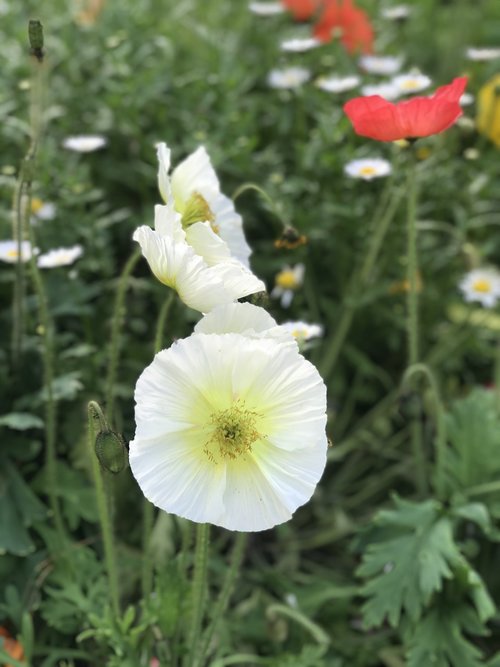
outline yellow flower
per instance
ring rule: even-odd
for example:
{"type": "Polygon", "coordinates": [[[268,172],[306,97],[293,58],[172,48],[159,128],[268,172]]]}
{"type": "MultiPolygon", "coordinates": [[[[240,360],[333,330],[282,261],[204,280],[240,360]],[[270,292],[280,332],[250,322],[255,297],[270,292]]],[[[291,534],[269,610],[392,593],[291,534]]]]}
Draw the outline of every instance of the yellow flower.
{"type": "Polygon", "coordinates": [[[500,74],[497,74],[484,85],[480,90],[478,94],[478,108],[476,122],[478,131],[485,135],[500,148],[500,74]]]}

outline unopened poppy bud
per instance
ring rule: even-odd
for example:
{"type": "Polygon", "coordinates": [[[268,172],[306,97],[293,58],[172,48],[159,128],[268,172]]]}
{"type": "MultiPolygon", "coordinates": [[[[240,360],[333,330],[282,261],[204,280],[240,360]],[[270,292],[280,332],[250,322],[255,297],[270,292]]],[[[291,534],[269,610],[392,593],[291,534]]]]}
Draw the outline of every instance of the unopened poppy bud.
{"type": "Polygon", "coordinates": [[[127,459],[127,453],[125,444],[121,435],[110,430],[101,431],[97,434],[95,442],[95,452],[101,466],[106,470],[114,474],[118,474],[126,467],[127,459]]]}
{"type": "Polygon", "coordinates": [[[43,28],[42,23],[38,20],[30,20],[28,28],[28,34],[31,50],[31,54],[36,57],[39,61],[43,60],[44,53],[43,50],[44,43],[43,28]]]}

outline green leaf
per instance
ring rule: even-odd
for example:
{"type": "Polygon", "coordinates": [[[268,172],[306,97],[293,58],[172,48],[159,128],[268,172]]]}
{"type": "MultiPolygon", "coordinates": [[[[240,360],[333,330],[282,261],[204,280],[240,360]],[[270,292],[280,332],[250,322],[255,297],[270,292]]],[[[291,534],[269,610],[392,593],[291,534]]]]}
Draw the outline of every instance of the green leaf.
{"type": "Polygon", "coordinates": [[[362,590],[368,599],[363,608],[365,625],[369,627],[380,625],[386,617],[393,628],[398,624],[402,613],[406,612],[412,619],[417,619],[433,594],[442,588],[443,580],[453,577],[452,569],[462,563],[463,559],[453,540],[452,525],[448,518],[442,515],[440,504],[431,500],[418,504],[405,501],[395,497],[396,510],[381,511],[374,519],[378,528],[389,532],[383,541],[368,546],[362,564],[358,570],[358,574],[369,579],[362,590]]]}
{"type": "Polygon", "coordinates": [[[421,667],[428,665],[434,667],[482,667],[481,651],[464,636],[465,631],[474,634],[484,634],[473,609],[467,606],[460,606],[452,605],[448,603],[431,610],[418,624],[411,640],[408,655],[408,667],[421,667]]]}
{"type": "Polygon", "coordinates": [[[450,446],[447,451],[446,464],[448,483],[452,492],[464,490],[474,486],[497,480],[500,474],[500,417],[496,409],[495,396],[494,392],[479,388],[475,388],[466,398],[458,400],[454,403],[450,412],[446,417],[446,425],[450,446]]]}
{"type": "Polygon", "coordinates": [[[13,412],[0,416],[0,426],[4,426],[16,430],[25,430],[34,428],[41,429],[44,427],[44,421],[37,416],[29,413],[17,412],[19,413],[13,412]]]}

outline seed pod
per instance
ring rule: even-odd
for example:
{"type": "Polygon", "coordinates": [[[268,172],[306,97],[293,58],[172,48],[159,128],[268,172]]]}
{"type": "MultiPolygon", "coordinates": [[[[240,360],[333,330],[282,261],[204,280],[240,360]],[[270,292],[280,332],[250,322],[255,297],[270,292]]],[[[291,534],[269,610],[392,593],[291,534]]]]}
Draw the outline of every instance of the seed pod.
{"type": "Polygon", "coordinates": [[[29,20],[28,34],[31,50],[31,54],[35,56],[39,61],[43,60],[43,56],[44,54],[43,49],[44,43],[43,28],[42,23],[38,20],[29,20]]]}

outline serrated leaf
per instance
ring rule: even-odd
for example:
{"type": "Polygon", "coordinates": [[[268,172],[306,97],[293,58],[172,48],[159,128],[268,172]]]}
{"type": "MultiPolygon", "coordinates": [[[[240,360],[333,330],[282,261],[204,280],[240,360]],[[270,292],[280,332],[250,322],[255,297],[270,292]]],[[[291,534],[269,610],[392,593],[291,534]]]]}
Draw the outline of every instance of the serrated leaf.
{"type": "Polygon", "coordinates": [[[463,490],[498,479],[500,472],[500,417],[496,409],[496,401],[494,392],[479,388],[475,388],[466,398],[456,401],[446,418],[446,426],[450,446],[447,450],[446,457],[446,467],[448,483],[452,492],[463,490]]]}
{"type": "Polygon", "coordinates": [[[378,527],[384,529],[391,528],[392,532],[383,541],[368,546],[362,564],[358,570],[359,575],[370,579],[362,589],[368,599],[363,608],[364,622],[369,627],[380,625],[386,617],[393,628],[398,624],[402,613],[406,612],[412,619],[417,619],[433,594],[441,589],[443,581],[452,577],[452,568],[462,563],[463,559],[453,540],[451,521],[441,514],[440,504],[430,500],[419,504],[408,502],[395,497],[396,510],[380,511],[375,520],[378,527]]]}
{"type": "Polygon", "coordinates": [[[428,665],[434,667],[479,667],[483,666],[481,651],[464,636],[465,631],[476,634],[484,634],[481,627],[478,623],[472,608],[447,604],[433,609],[419,622],[411,640],[408,655],[408,667],[421,667],[428,665]]]}

